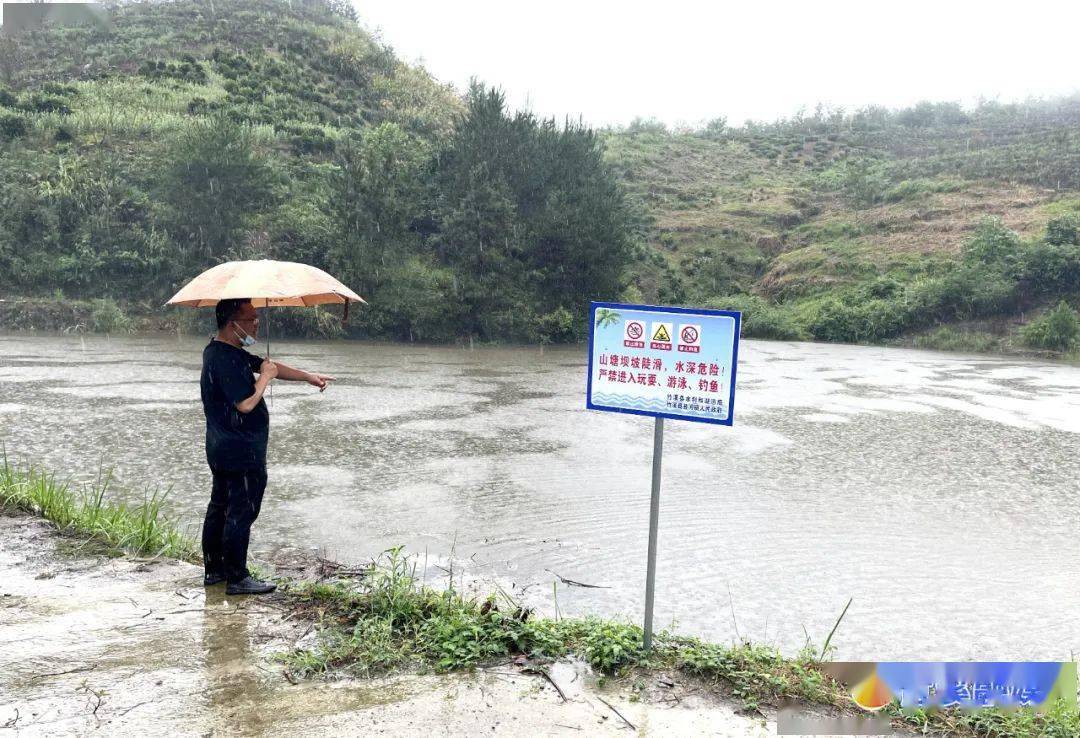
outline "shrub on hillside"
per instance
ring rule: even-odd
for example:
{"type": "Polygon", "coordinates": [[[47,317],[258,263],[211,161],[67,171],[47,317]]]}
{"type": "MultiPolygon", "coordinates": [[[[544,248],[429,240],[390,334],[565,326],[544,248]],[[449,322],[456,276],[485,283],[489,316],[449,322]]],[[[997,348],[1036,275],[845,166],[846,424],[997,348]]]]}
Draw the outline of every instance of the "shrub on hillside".
{"type": "Polygon", "coordinates": [[[738,295],[709,300],[705,307],[716,309],[739,311],[742,315],[741,329],[743,337],[779,340],[803,340],[808,336],[790,314],[781,307],[774,305],[755,295],[738,295]]]}
{"type": "Polygon", "coordinates": [[[1070,214],[1051,219],[1047,224],[1044,241],[1053,245],[1080,245],[1080,214],[1070,214]]]}
{"type": "Polygon", "coordinates": [[[1080,291],[1080,246],[1070,243],[1057,244],[1046,241],[1041,241],[1032,244],[1024,250],[1016,270],[1018,279],[1022,281],[1025,289],[1031,292],[1052,295],[1074,294],[1080,291]]]}
{"type": "Polygon", "coordinates": [[[425,341],[449,341],[461,336],[464,307],[454,293],[456,276],[452,270],[438,266],[430,259],[417,256],[410,258],[389,272],[385,281],[375,287],[371,295],[363,294],[365,298],[370,298],[370,305],[357,310],[357,326],[368,334],[386,336],[401,339],[425,341]]]}
{"type": "Polygon", "coordinates": [[[161,60],[147,60],[140,67],[137,73],[141,76],[154,80],[166,78],[198,84],[205,84],[207,80],[207,75],[201,64],[190,55],[185,54],[178,63],[161,60]]]}
{"type": "Polygon", "coordinates": [[[882,201],[889,187],[889,177],[884,165],[880,162],[867,158],[851,158],[831,167],[821,173],[818,178],[821,187],[828,191],[838,191],[857,206],[866,207],[882,201]]]}
{"type": "Polygon", "coordinates": [[[728,129],[727,118],[723,116],[711,119],[707,122],[703,129],[703,133],[709,137],[718,137],[723,135],[728,129]]]}
{"type": "Polygon", "coordinates": [[[835,342],[856,343],[880,340],[898,335],[909,326],[911,313],[907,307],[900,301],[875,299],[850,305],[834,297],[822,301],[811,315],[808,328],[816,339],[835,342]]]}
{"type": "Polygon", "coordinates": [[[895,115],[896,121],[904,126],[914,128],[925,128],[937,125],[956,125],[969,122],[969,118],[958,102],[938,102],[922,101],[911,107],[898,111],[895,115]]]}
{"type": "Polygon", "coordinates": [[[205,115],[213,110],[212,104],[202,97],[196,96],[191,99],[188,104],[187,108],[189,115],[205,115]]]}
{"type": "Polygon", "coordinates": [[[73,85],[58,83],[60,82],[48,82],[41,86],[42,92],[48,95],[61,97],[74,96],[78,94],[78,88],[73,85]]]}
{"type": "Polygon", "coordinates": [[[625,130],[629,133],[650,133],[664,135],[668,134],[668,129],[665,123],[655,118],[649,118],[635,117],[625,130]]]}
{"type": "Polygon", "coordinates": [[[883,196],[884,202],[897,202],[917,198],[928,193],[955,192],[962,189],[962,183],[955,180],[934,180],[923,178],[905,180],[887,190],[883,196]]]}
{"type": "Polygon", "coordinates": [[[507,340],[517,342],[530,342],[538,340],[536,330],[538,317],[534,309],[527,305],[518,305],[491,311],[480,316],[476,323],[478,329],[476,334],[468,333],[469,336],[476,335],[480,337],[499,336],[507,340]]]}
{"type": "Polygon", "coordinates": [[[837,298],[830,298],[820,303],[809,322],[809,328],[814,338],[825,341],[844,342],[858,342],[861,337],[860,322],[854,309],[846,305],[837,298]]]}
{"type": "Polygon", "coordinates": [[[997,340],[991,335],[984,333],[960,330],[949,326],[944,326],[929,333],[915,337],[914,344],[916,348],[950,351],[985,352],[992,351],[997,348],[997,340]]]}
{"type": "Polygon", "coordinates": [[[53,112],[63,115],[68,115],[71,111],[64,98],[59,96],[49,95],[41,93],[32,93],[22,98],[20,102],[19,107],[29,112],[36,113],[49,113],[53,112]]]}
{"type": "Polygon", "coordinates": [[[11,140],[25,135],[27,131],[27,127],[25,119],[18,115],[9,114],[7,115],[0,115],[0,140],[11,140]]]}
{"type": "Polygon", "coordinates": [[[574,316],[564,307],[560,306],[551,312],[538,316],[536,320],[536,330],[539,342],[544,343],[563,343],[573,341],[577,336],[574,316]]]}
{"type": "Polygon", "coordinates": [[[861,290],[866,299],[890,299],[898,296],[903,293],[904,285],[896,280],[889,277],[880,277],[865,285],[861,290]]]}
{"type": "Polygon", "coordinates": [[[131,321],[115,301],[109,298],[95,299],[92,304],[91,319],[91,327],[94,332],[104,333],[125,332],[131,329],[131,321]]]}
{"type": "Polygon", "coordinates": [[[334,141],[327,137],[324,130],[319,126],[300,124],[286,124],[284,125],[275,125],[275,129],[285,134],[294,151],[298,154],[329,153],[334,150],[334,141]]]}
{"type": "Polygon", "coordinates": [[[972,267],[959,267],[942,276],[919,280],[909,285],[905,291],[905,298],[914,323],[924,325],[936,322],[963,320],[1006,312],[1015,308],[1019,300],[1017,282],[984,268],[972,267]]]}
{"type": "Polygon", "coordinates": [[[343,307],[314,306],[309,308],[292,307],[280,309],[271,307],[269,316],[266,309],[260,310],[261,323],[260,328],[260,340],[265,341],[268,330],[272,342],[274,336],[287,337],[300,337],[329,339],[342,337],[344,330],[340,316],[343,307]]]}
{"type": "Polygon", "coordinates": [[[186,335],[207,336],[212,336],[217,329],[213,310],[181,308],[174,308],[173,313],[178,333],[186,335]]]}
{"type": "Polygon", "coordinates": [[[1078,345],[1080,338],[1080,316],[1065,301],[1061,301],[1054,309],[1021,329],[1021,336],[1025,344],[1032,347],[1060,351],[1067,351],[1078,345]]]}
{"type": "Polygon", "coordinates": [[[993,265],[1005,268],[1012,268],[1019,256],[1022,246],[1019,235],[1006,227],[998,217],[988,217],[980,221],[973,237],[963,245],[963,256],[965,261],[972,264],[993,265]]]}

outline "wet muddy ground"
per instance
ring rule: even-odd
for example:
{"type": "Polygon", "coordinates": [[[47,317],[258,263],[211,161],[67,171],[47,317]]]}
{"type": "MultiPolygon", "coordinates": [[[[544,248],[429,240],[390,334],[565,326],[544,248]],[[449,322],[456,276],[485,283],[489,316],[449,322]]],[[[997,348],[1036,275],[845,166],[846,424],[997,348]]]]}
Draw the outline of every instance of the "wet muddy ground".
{"type": "Polygon", "coordinates": [[[41,736],[73,735],[208,736],[231,735],[593,735],[597,734],[775,736],[775,718],[738,714],[734,705],[705,687],[673,674],[650,679],[636,700],[630,683],[599,685],[587,668],[566,661],[553,666],[551,675],[567,695],[565,702],[546,681],[520,672],[512,663],[464,675],[408,675],[376,679],[290,682],[272,656],[312,637],[310,623],[296,622],[278,600],[226,597],[222,586],[203,589],[198,567],[175,561],[106,556],[89,544],[56,535],[46,523],[27,517],[0,514],[0,735],[41,736]]]}

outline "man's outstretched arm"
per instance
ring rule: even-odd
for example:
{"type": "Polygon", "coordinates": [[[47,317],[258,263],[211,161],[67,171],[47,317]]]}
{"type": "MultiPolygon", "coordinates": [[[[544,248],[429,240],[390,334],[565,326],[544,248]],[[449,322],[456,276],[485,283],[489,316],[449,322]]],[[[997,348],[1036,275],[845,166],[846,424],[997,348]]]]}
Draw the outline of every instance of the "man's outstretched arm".
{"type": "Polygon", "coordinates": [[[335,380],[332,376],[309,372],[291,367],[279,361],[273,361],[278,370],[276,378],[291,381],[304,381],[317,387],[322,391],[325,389],[327,382],[335,380]]]}

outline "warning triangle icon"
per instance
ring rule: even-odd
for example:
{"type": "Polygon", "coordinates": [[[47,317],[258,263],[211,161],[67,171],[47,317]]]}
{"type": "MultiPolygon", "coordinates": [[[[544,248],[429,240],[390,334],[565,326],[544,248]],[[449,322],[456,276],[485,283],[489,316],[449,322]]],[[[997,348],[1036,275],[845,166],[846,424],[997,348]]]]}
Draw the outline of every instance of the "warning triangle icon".
{"type": "Polygon", "coordinates": [[[670,343],[671,339],[670,335],[665,325],[661,324],[655,332],[652,340],[658,342],[670,343]]]}

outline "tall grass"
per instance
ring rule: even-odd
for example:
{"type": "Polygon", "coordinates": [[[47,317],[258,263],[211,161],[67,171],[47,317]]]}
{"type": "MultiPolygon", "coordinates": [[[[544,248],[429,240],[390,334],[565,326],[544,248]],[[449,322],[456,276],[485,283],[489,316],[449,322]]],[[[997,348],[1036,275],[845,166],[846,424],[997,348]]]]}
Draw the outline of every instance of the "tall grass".
{"type": "Polygon", "coordinates": [[[788,698],[838,705],[844,701],[843,691],[814,666],[813,649],[808,647],[797,659],[785,659],[776,650],[747,643],[725,646],[665,633],[657,634],[651,651],[644,651],[640,625],[598,618],[547,618],[536,616],[503,591],[482,600],[467,596],[454,586],[452,576],[447,588],[432,588],[417,578],[414,560],[395,547],[368,568],[358,583],[292,583],[284,590],[294,606],[322,617],[321,645],[282,656],[292,669],[307,674],[339,669],[366,675],[403,667],[427,667],[442,671],[467,668],[521,654],[544,658],[578,655],[604,674],[625,674],[637,668],[679,669],[726,684],[749,710],[760,702],[788,698]]]}
{"type": "Polygon", "coordinates": [[[969,331],[949,326],[943,326],[931,332],[914,337],[914,347],[924,349],[983,353],[992,351],[998,348],[999,342],[994,336],[983,332],[969,331]]]}
{"type": "Polygon", "coordinates": [[[20,471],[11,464],[4,449],[0,449],[2,460],[0,467],[0,508],[24,511],[48,520],[61,532],[89,537],[102,542],[116,549],[134,553],[168,557],[189,561],[199,561],[198,549],[194,541],[179,531],[173,523],[163,518],[160,512],[167,493],[151,492],[138,506],[112,501],[106,497],[112,480],[111,470],[99,472],[97,478],[81,492],[73,491],[67,483],[59,481],[52,475],[30,466],[20,471]]]}
{"type": "MultiPolygon", "coordinates": [[[[358,581],[294,582],[283,588],[292,606],[319,619],[321,639],[315,648],[284,654],[279,657],[301,675],[341,670],[366,676],[408,666],[441,670],[465,669],[523,654],[533,658],[534,669],[544,670],[545,660],[574,654],[605,674],[628,676],[651,670],[681,671],[714,683],[752,712],[762,704],[792,700],[844,709],[854,707],[846,688],[826,675],[818,666],[834,650],[829,644],[848,608],[842,612],[819,654],[809,640],[797,658],[786,658],[773,648],[746,642],[724,645],[664,632],[656,635],[651,651],[642,649],[642,629],[634,624],[597,618],[538,618],[501,590],[484,600],[466,595],[453,585],[453,573],[445,590],[433,588],[417,577],[415,559],[391,548],[369,566],[358,581]]],[[[894,702],[884,711],[895,723],[940,735],[991,737],[1080,736],[1080,715],[1075,708],[1060,702],[1043,712],[991,708],[970,713],[954,709],[901,711],[894,702]]]]}

